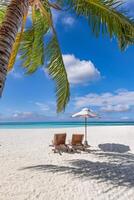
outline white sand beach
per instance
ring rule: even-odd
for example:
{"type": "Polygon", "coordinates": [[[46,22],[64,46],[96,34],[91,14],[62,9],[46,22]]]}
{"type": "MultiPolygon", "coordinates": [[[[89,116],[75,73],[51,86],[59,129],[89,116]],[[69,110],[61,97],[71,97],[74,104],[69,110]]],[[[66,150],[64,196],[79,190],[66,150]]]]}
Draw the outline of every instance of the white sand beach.
{"type": "Polygon", "coordinates": [[[100,126],[101,127],[88,127],[88,140],[91,147],[90,153],[85,152],[79,153],[63,153],[62,155],[54,154],[49,146],[53,138],[53,134],[65,132],[68,134],[68,139],[71,139],[71,133],[83,133],[83,128],[46,129],[1,129],[0,132],[0,200],[80,200],[134,200],[134,126],[108,126],[104,127],[100,126]]]}

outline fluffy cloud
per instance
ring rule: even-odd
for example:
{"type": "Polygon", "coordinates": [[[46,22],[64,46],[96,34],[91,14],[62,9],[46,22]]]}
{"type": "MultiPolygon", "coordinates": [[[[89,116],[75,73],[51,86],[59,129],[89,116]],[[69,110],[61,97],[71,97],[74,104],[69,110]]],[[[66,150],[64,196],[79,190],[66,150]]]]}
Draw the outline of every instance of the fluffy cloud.
{"type": "Polygon", "coordinates": [[[52,16],[55,27],[58,23],[62,23],[64,25],[68,26],[72,26],[75,22],[75,18],[71,16],[69,16],[63,12],[58,10],[56,10],[52,8],[51,10],[52,12],[52,16]]]}
{"type": "Polygon", "coordinates": [[[102,111],[107,112],[125,112],[129,110],[130,108],[130,106],[128,105],[124,105],[118,104],[116,105],[108,105],[101,108],[102,111]]]}
{"type": "Polygon", "coordinates": [[[77,58],[73,55],[67,54],[68,55],[63,55],[63,58],[66,68],[69,80],[71,84],[84,84],[90,82],[91,82],[100,78],[100,73],[91,61],[81,60],[77,58]]]}
{"type": "Polygon", "coordinates": [[[76,97],[75,100],[75,105],[78,109],[80,107],[91,106],[97,106],[101,108],[101,110],[108,112],[121,112],[128,111],[132,105],[133,107],[134,105],[134,91],[120,90],[119,90],[114,93],[110,93],[96,94],[95,93],[91,94],[87,94],[86,96],[82,97],[76,97]]]}

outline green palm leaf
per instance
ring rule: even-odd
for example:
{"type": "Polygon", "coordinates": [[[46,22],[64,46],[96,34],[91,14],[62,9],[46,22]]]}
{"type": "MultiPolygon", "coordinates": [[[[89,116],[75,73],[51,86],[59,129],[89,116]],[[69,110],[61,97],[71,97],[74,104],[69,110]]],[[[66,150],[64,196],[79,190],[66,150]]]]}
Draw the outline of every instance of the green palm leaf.
{"type": "Polygon", "coordinates": [[[13,46],[12,51],[8,65],[8,71],[11,71],[15,63],[16,58],[17,56],[21,41],[23,34],[24,29],[26,21],[27,16],[26,14],[23,18],[23,23],[22,24],[21,31],[18,33],[13,46]]]}
{"type": "Polygon", "coordinates": [[[0,7],[0,26],[5,16],[6,8],[4,7],[0,7]]]}
{"type": "Polygon", "coordinates": [[[21,59],[23,59],[23,67],[26,68],[26,72],[29,74],[33,73],[34,72],[41,66],[44,64],[44,35],[48,32],[49,28],[48,22],[47,22],[46,18],[44,18],[38,10],[34,10],[33,19],[33,24],[32,28],[24,33],[20,50],[21,55],[21,59]]]}
{"type": "Polygon", "coordinates": [[[24,33],[22,42],[20,50],[21,55],[21,59],[23,59],[23,67],[25,67],[27,72],[31,74],[37,70],[39,66],[43,66],[46,57],[46,59],[48,64],[47,69],[49,74],[56,83],[57,108],[57,112],[60,112],[65,109],[65,107],[67,104],[69,100],[70,94],[69,88],[69,84],[66,71],[59,46],[55,31],[51,21],[51,14],[50,9],[41,7],[41,14],[38,10],[33,10],[32,18],[33,20],[33,24],[32,28],[24,33]],[[46,48],[45,49],[44,42],[44,37],[48,32],[51,28],[53,31],[53,33],[49,34],[50,40],[48,43],[46,48]]]}
{"type": "Polygon", "coordinates": [[[48,71],[49,74],[56,83],[56,87],[57,105],[57,112],[60,112],[65,109],[66,106],[69,100],[70,94],[69,88],[69,84],[66,71],[62,57],[62,56],[58,43],[56,35],[54,35],[50,41],[47,47],[47,57],[49,61],[49,63],[47,67],[48,71]]]}
{"type": "Polygon", "coordinates": [[[0,26],[1,24],[4,19],[6,11],[6,9],[10,2],[10,0],[0,0],[0,26]]]}
{"type": "Polygon", "coordinates": [[[123,50],[127,45],[132,44],[134,43],[134,23],[133,19],[130,19],[118,11],[121,4],[121,2],[120,1],[112,0],[68,0],[62,1],[64,0],[57,0],[61,2],[64,2],[64,6],[70,5],[70,8],[73,8],[77,15],[86,17],[93,32],[97,37],[101,31],[103,33],[101,34],[106,34],[110,36],[110,38],[116,36],[118,40],[120,48],[123,50]]]}

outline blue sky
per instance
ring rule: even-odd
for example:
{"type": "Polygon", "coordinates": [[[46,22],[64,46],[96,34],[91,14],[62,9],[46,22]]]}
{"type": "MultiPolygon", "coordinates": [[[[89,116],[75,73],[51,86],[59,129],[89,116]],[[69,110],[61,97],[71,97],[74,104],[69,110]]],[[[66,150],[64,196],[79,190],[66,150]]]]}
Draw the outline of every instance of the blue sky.
{"type": "MultiPolygon", "coordinates": [[[[67,71],[71,86],[71,96],[70,101],[64,113],[56,115],[56,110],[55,87],[53,82],[45,72],[43,68],[38,70],[36,73],[31,76],[26,76],[21,68],[21,63],[18,59],[15,65],[15,69],[8,75],[6,84],[2,98],[0,100],[0,121],[27,121],[36,120],[34,121],[72,120],[71,115],[84,107],[89,107],[101,115],[101,120],[134,120],[134,46],[130,46],[126,51],[120,52],[117,43],[115,39],[111,40],[105,37],[100,37],[96,39],[92,34],[88,25],[84,19],[78,19],[74,16],[70,14],[58,14],[54,11],[54,20],[67,71]]],[[[125,6],[129,11],[132,16],[134,16],[134,0],[128,0],[125,6]]]]}

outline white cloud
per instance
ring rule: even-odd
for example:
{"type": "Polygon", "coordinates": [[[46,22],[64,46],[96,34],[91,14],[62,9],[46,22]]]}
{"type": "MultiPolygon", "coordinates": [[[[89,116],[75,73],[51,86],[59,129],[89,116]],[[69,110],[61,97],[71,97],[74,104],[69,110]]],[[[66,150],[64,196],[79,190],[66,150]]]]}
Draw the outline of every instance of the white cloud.
{"type": "Polygon", "coordinates": [[[78,108],[88,106],[96,106],[101,107],[101,109],[106,111],[113,112],[111,111],[118,112],[125,111],[129,110],[131,106],[134,106],[134,91],[120,90],[116,91],[115,93],[108,93],[96,94],[94,93],[85,95],[84,97],[76,97],[75,100],[75,106],[78,108]]]}
{"type": "Polygon", "coordinates": [[[49,106],[44,103],[38,102],[34,103],[40,108],[40,110],[44,111],[48,111],[50,109],[49,106]]]}
{"type": "Polygon", "coordinates": [[[25,112],[18,111],[16,111],[12,113],[7,115],[3,114],[0,114],[0,120],[3,121],[28,121],[26,120],[30,121],[35,120],[35,121],[37,120],[41,120],[45,119],[45,116],[39,113],[33,112],[23,111],[25,112]]]}
{"type": "Polygon", "coordinates": [[[19,121],[23,120],[21,121],[25,120],[23,121],[27,120],[31,121],[32,120],[41,120],[45,119],[45,116],[39,113],[33,112],[27,112],[29,111],[25,112],[17,112],[19,111],[12,113],[11,116],[6,117],[6,119],[14,121],[19,121]]]}
{"type": "Polygon", "coordinates": [[[62,18],[62,23],[65,25],[69,25],[70,26],[74,25],[75,21],[76,20],[72,17],[70,16],[66,16],[62,18]]]}
{"type": "Polygon", "coordinates": [[[12,117],[15,118],[19,118],[23,119],[28,118],[34,115],[33,114],[32,112],[16,112],[14,113],[13,113],[12,117]]]}
{"type": "Polygon", "coordinates": [[[124,105],[118,104],[116,105],[108,105],[101,108],[102,111],[107,112],[125,112],[129,110],[130,108],[130,106],[128,105],[124,105]]]}
{"type": "Polygon", "coordinates": [[[63,25],[72,26],[75,22],[75,18],[71,16],[66,15],[64,12],[57,10],[56,10],[52,8],[52,16],[55,27],[58,23],[62,23],[63,25]]]}
{"type": "Polygon", "coordinates": [[[71,84],[83,84],[94,81],[100,78],[100,73],[91,61],[81,60],[75,57],[74,55],[66,54],[67,55],[63,55],[63,58],[67,72],[69,80],[71,84]]]}

